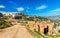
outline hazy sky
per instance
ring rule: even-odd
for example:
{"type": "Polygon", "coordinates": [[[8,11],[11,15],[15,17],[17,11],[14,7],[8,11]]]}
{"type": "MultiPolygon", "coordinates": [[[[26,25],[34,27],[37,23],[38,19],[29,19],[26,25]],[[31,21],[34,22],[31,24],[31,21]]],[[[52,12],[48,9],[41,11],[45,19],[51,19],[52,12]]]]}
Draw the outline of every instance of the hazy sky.
{"type": "Polygon", "coordinates": [[[0,11],[7,12],[16,12],[21,11],[25,13],[26,14],[31,15],[44,16],[49,16],[60,15],[60,0],[0,0],[0,11]]]}

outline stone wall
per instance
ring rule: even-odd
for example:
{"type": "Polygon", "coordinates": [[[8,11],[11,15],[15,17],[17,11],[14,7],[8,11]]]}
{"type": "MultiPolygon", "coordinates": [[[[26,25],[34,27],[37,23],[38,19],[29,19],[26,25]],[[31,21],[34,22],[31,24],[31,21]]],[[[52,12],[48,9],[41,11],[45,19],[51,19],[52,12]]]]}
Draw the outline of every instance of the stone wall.
{"type": "Polygon", "coordinates": [[[36,21],[38,22],[33,21],[29,21],[28,24],[28,25],[31,30],[35,30],[44,34],[46,34],[51,35],[53,30],[53,27],[54,23],[48,20],[49,21],[41,21],[43,22],[36,21]]]}

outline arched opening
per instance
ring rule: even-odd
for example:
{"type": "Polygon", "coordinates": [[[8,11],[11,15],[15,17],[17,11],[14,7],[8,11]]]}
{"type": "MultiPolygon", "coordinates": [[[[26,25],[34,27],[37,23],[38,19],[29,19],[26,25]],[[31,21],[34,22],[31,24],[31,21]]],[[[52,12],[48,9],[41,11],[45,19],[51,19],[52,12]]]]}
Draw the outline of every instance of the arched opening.
{"type": "Polygon", "coordinates": [[[47,34],[48,32],[48,25],[47,28],[44,28],[44,34],[47,34]]]}
{"type": "Polygon", "coordinates": [[[38,24],[38,32],[40,32],[40,26],[38,24]]]}

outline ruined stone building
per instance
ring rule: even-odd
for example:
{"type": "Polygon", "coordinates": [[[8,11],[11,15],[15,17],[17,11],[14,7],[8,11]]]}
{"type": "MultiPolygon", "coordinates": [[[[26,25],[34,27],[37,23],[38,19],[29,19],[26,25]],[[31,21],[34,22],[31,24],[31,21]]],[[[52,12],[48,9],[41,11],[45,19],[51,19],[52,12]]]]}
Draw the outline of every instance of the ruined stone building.
{"type": "Polygon", "coordinates": [[[29,21],[28,24],[29,28],[34,31],[35,30],[41,33],[51,35],[53,31],[53,27],[54,23],[49,20],[47,21],[40,21],[42,22],[36,21],[38,22],[33,21],[29,21]]]}

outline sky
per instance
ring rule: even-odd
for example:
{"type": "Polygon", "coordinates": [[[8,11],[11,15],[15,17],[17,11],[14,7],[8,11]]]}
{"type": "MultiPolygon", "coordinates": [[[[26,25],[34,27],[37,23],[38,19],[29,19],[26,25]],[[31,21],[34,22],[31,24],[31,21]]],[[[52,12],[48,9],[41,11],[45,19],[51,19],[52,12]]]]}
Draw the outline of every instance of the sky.
{"type": "Polygon", "coordinates": [[[60,15],[60,0],[0,0],[0,12],[22,12],[29,15],[32,15],[35,16],[33,15],[38,16],[53,16],[60,15]]]}

